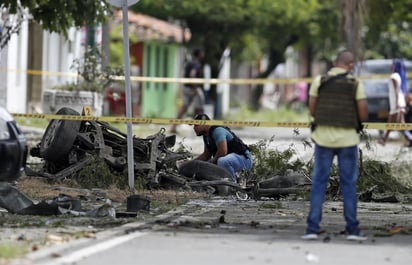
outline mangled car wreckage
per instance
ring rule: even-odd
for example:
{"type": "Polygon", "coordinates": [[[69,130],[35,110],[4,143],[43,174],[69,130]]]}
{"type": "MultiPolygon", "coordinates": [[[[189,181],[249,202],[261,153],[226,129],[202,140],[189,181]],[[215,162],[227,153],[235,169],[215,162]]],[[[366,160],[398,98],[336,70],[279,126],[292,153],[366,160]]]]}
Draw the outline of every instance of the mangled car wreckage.
{"type": "MultiPolygon", "coordinates": [[[[53,179],[59,179],[68,177],[86,166],[92,163],[98,158],[103,159],[112,171],[127,173],[127,135],[107,123],[100,121],[62,120],[51,120],[39,144],[30,150],[30,154],[35,157],[43,158],[45,162],[43,169],[35,173],[41,176],[53,179]]],[[[176,135],[168,136],[164,134],[165,130],[161,129],[159,132],[151,136],[144,138],[133,137],[134,169],[137,176],[144,176],[148,185],[153,186],[160,185],[165,178],[174,178],[173,169],[176,169],[176,162],[187,158],[191,155],[186,152],[175,152],[170,149],[175,145],[176,135]]],[[[56,113],[60,115],[72,115],[76,116],[81,114],[70,108],[62,108],[56,113]]]]}
{"type": "MultiPolygon", "coordinates": [[[[257,182],[255,177],[249,172],[245,172],[239,176],[239,183],[232,182],[229,173],[216,165],[204,161],[190,160],[192,154],[186,150],[178,151],[173,150],[176,140],[176,135],[166,136],[163,127],[156,134],[143,138],[133,136],[134,171],[136,177],[142,179],[147,188],[177,188],[187,190],[200,190],[220,195],[239,194],[244,198],[276,197],[282,195],[301,191],[302,187],[307,187],[308,183],[296,181],[290,184],[290,176],[278,176],[263,182],[257,182]],[[288,187],[284,190],[284,180],[288,178],[288,187]]],[[[25,165],[25,175],[46,177],[50,181],[70,178],[89,165],[101,164],[96,162],[102,161],[112,174],[127,177],[127,135],[109,124],[95,119],[79,118],[80,113],[70,108],[64,108],[58,110],[57,115],[70,115],[63,119],[54,119],[50,121],[39,143],[30,149],[30,155],[41,159],[41,168],[32,168],[26,165],[27,147],[25,141],[23,146],[24,164],[18,168],[20,173],[25,165]]],[[[4,186],[0,187],[2,194],[2,202],[0,206],[13,213],[26,214],[44,214],[46,208],[47,213],[57,214],[62,213],[62,202],[60,198],[50,203],[36,204],[29,198],[7,183],[3,182],[4,186]],[[10,198],[14,198],[15,204],[8,203],[10,198]]],[[[17,179],[19,174],[14,174],[12,179],[7,179],[8,181],[17,179]]]]}
{"type": "MultiPolygon", "coordinates": [[[[229,174],[223,169],[213,164],[198,160],[185,161],[193,155],[186,151],[172,151],[176,141],[176,135],[166,136],[163,128],[158,133],[144,138],[133,136],[134,166],[135,176],[143,178],[148,188],[167,187],[176,187],[199,190],[203,189],[214,192],[220,195],[226,195],[238,191],[248,193],[253,197],[268,196],[268,192],[283,193],[275,188],[280,188],[277,178],[270,182],[272,186],[267,184],[263,186],[256,182],[249,171],[242,175],[239,183],[233,183],[229,174]],[[265,190],[268,187],[276,190],[265,190]]],[[[51,120],[39,144],[30,150],[30,155],[44,159],[44,167],[34,174],[53,179],[59,179],[68,177],[99,158],[105,161],[110,170],[127,174],[127,135],[107,123],[101,121],[74,119],[64,119],[60,120],[51,120]]],[[[62,108],[55,114],[77,116],[81,114],[71,108],[62,108]]],[[[309,183],[299,183],[286,191],[290,192],[298,191],[309,183]]]]}

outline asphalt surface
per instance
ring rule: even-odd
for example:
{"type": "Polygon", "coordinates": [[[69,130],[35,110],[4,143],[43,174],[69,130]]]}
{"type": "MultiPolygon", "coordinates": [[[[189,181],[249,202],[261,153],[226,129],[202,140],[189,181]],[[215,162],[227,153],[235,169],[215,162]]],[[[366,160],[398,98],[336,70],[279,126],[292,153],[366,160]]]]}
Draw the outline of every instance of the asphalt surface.
{"type": "Polygon", "coordinates": [[[412,206],[400,204],[359,203],[359,217],[363,232],[368,236],[368,240],[360,243],[347,241],[343,233],[344,225],[342,204],[338,202],[325,202],[321,236],[317,241],[306,241],[299,238],[304,232],[308,201],[242,200],[216,197],[210,200],[200,200],[192,201],[165,214],[143,223],[132,223],[110,231],[106,231],[95,238],[56,247],[28,255],[25,260],[26,264],[81,264],[90,265],[94,264],[107,265],[115,263],[120,264],[269,264],[391,264],[401,265],[412,264],[412,228],[410,222],[412,218],[412,206]]]}

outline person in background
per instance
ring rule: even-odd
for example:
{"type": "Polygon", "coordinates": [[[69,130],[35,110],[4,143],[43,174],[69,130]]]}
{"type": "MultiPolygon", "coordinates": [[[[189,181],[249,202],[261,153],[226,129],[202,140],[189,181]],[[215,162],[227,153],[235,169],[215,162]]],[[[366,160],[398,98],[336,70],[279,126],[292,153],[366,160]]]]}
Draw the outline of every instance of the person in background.
{"type": "Polygon", "coordinates": [[[300,113],[302,112],[304,107],[307,106],[307,102],[308,94],[307,88],[308,86],[306,82],[297,82],[295,85],[294,97],[287,103],[287,107],[289,108],[293,108],[296,112],[300,113]]]}
{"type": "MultiPolygon", "coordinates": [[[[177,119],[181,119],[191,105],[193,104],[195,114],[199,114],[204,112],[205,97],[202,84],[190,83],[185,83],[183,91],[183,104],[178,112],[177,119]]],[[[184,72],[184,78],[203,78],[203,68],[204,52],[200,49],[195,49],[193,52],[193,59],[186,64],[184,72]]],[[[177,133],[176,129],[177,125],[173,124],[170,130],[171,133],[177,133]]]]}
{"type": "Polygon", "coordinates": [[[309,240],[314,240],[318,238],[322,216],[322,210],[329,178],[334,157],[337,157],[340,181],[343,198],[343,211],[346,224],[345,230],[347,240],[362,241],[368,239],[361,234],[357,217],[357,191],[356,184],[358,177],[358,146],[360,139],[361,122],[367,120],[368,114],[366,96],[362,83],[349,74],[352,70],[355,62],[353,53],[347,50],[339,52],[334,63],[334,67],[329,70],[325,76],[316,76],[311,85],[309,95],[309,105],[310,113],[314,119],[312,129],[312,139],[315,143],[314,158],[314,164],[312,176],[312,184],[310,196],[310,208],[307,220],[307,227],[302,239],[309,240]]]}
{"type": "MultiPolygon", "coordinates": [[[[225,169],[229,172],[232,177],[232,181],[236,183],[237,181],[236,173],[245,170],[247,171],[251,169],[253,164],[251,154],[248,146],[234,133],[227,127],[220,126],[200,125],[194,125],[193,128],[197,136],[203,136],[204,150],[195,160],[208,161],[225,169]]],[[[197,114],[194,119],[197,120],[210,120],[207,114],[197,114]]]]}
{"type": "MultiPolygon", "coordinates": [[[[405,123],[406,103],[407,88],[405,68],[403,61],[399,59],[394,59],[392,69],[392,73],[390,77],[389,84],[389,89],[388,93],[390,110],[389,111],[388,123],[405,123]]],[[[386,130],[382,138],[378,140],[378,144],[385,145],[391,131],[392,130],[386,130]]],[[[405,136],[406,139],[405,146],[409,146],[409,141],[407,140],[407,136],[405,136]]]]}
{"type": "MultiPolygon", "coordinates": [[[[406,97],[406,107],[405,122],[408,123],[412,123],[412,93],[408,93],[406,97]]],[[[412,147],[412,130],[405,130],[404,133],[406,139],[405,140],[405,147],[412,147]]]]}

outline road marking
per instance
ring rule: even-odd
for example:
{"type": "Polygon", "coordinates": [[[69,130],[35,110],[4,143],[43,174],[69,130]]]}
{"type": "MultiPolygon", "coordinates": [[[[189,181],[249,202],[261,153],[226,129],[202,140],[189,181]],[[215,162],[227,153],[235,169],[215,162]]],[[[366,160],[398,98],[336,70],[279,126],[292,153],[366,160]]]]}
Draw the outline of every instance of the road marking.
{"type": "Polygon", "coordinates": [[[133,232],[133,233],[122,236],[117,237],[113,239],[102,242],[92,246],[88,247],[82,249],[71,253],[62,257],[60,257],[49,262],[42,264],[45,265],[70,264],[73,264],[78,261],[98,253],[115,247],[119,245],[139,237],[146,235],[148,233],[137,232],[133,232]]]}

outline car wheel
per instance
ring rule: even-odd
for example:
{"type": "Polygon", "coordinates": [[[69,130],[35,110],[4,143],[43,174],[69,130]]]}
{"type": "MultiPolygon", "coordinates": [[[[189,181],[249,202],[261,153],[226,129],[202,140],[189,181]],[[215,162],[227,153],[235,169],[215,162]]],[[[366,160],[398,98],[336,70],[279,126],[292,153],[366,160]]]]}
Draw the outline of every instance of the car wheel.
{"type": "MultiPolygon", "coordinates": [[[[40,143],[40,155],[45,159],[54,162],[61,162],[66,161],[69,154],[72,148],[73,144],[76,139],[81,123],[81,121],[63,120],[51,120],[48,125],[40,143]]],[[[64,107],[59,110],[56,114],[61,115],[81,115],[76,111],[72,109],[64,107]]]]}

